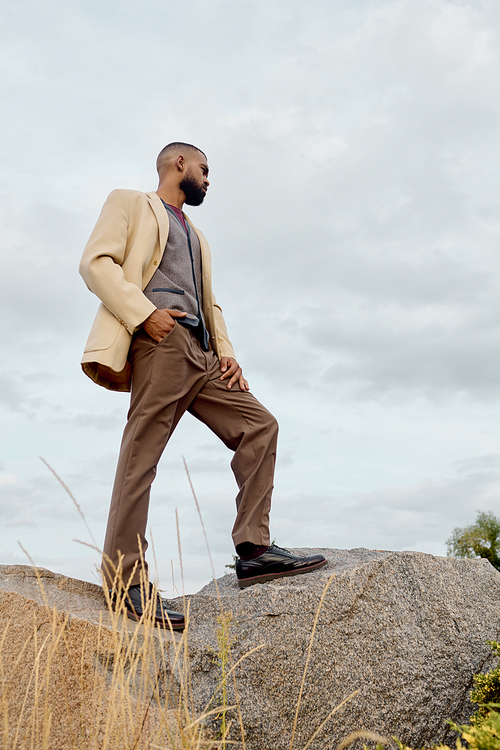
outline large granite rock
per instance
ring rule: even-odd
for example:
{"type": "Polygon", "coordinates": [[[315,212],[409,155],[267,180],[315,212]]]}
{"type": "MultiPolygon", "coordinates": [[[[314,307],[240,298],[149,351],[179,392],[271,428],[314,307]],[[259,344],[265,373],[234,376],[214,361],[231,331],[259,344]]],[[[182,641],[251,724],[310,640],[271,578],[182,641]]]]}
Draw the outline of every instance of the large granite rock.
{"type": "Polygon", "coordinates": [[[176,704],[178,695],[169,675],[168,662],[173,663],[180,636],[161,635],[108,612],[101,587],[40,569],[36,572],[31,566],[0,566],[0,702],[2,713],[0,732],[0,747],[12,750],[38,749],[57,750],[95,749],[120,750],[127,748],[170,748],[178,734],[176,704]],[[165,700],[167,693],[173,701],[169,705],[165,700]]]}
{"type": "MultiPolygon", "coordinates": [[[[221,667],[221,611],[232,614],[230,635],[232,663],[249,654],[234,671],[248,750],[288,750],[313,626],[323,592],[333,574],[320,611],[305,680],[293,748],[301,749],[332,710],[355,690],[360,691],[333,714],[310,747],[320,750],[335,748],[348,733],[365,728],[387,736],[395,736],[416,749],[433,743],[453,740],[446,719],[465,724],[474,710],[468,698],[473,674],[493,666],[487,641],[498,638],[500,621],[500,574],[485,560],[451,559],[414,552],[308,549],[302,553],[322,553],[329,559],[328,567],[316,572],[239,590],[234,574],[228,574],[190,598],[191,624],[189,642],[192,696],[197,712],[214,703],[213,695],[220,697],[221,667]]],[[[227,703],[237,701],[231,677],[227,681],[227,703]]],[[[230,735],[239,740],[236,711],[228,712],[234,725],[230,735]]]]}
{"type": "MultiPolygon", "coordinates": [[[[319,750],[334,748],[351,732],[367,729],[388,737],[394,735],[416,749],[452,739],[446,718],[465,724],[473,710],[468,698],[473,674],[493,666],[487,640],[497,638],[500,621],[500,574],[485,560],[457,560],[410,552],[313,550],[304,553],[322,552],[330,560],[326,569],[239,590],[234,574],[228,574],[189,598],[172,602],[172,608],[189,607],[189,636],[155,632],[126,620],[114,619],[107,611],[100,587],[41,570],[38,578],[29,566],[0,566],[0,680],[3,717],[0,735],[5,747],[106,748],[110,750],[133,746],[139,749],[195,746],[181,722],[190,727],[192,717],[212,710],[205,723],[213,733],[221,728],[221,703],[236,704],[234,674],[247,750],[289,750],[304,670],[307,665],[293,748],[303,750],[316,730],[327,720],[309,747],[319,750]],[[311,634],[322,598],[310,651],[311,634]]],[[[237,710],[229,709],[226,716],[236,748],[242,746],[237,710]]]]}

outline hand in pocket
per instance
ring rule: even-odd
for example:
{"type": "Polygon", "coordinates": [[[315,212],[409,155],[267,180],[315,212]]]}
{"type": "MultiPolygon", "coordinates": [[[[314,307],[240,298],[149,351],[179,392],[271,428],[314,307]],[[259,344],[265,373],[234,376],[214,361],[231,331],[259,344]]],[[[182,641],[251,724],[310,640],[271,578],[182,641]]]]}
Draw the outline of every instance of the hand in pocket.
{"type": "Polygon", "coordinates": [[[175,318],[181,318],[186,316],[186,313],[170,309],[156,309],[142,324],[142,326],[145,331],[152,339],[158,343],[166,336],[170,333],[176,324],[175,318]]]}

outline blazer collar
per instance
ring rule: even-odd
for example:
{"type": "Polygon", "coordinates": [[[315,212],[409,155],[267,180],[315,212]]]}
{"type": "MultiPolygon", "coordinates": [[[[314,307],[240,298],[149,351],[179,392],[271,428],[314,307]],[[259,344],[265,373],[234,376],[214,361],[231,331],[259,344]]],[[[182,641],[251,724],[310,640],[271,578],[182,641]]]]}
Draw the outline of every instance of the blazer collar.
{"type": "Polygon", "coordinates": [[[169,221],[168,214],[161,200],[155,191],[146,193],[150,204],[155,214],[159,227],[159,231],[160,245],[162,253],[165,249],[167,242],[169,230],[169,221]]]}

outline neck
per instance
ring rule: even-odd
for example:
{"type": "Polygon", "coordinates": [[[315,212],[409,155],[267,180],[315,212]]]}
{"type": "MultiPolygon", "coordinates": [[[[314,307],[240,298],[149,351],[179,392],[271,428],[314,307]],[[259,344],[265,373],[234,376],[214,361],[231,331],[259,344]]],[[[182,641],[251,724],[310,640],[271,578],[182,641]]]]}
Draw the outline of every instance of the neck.
{"type": "Polygon", "coordinates": [[[181,210],[183,208],[185,201],[185,195],[178,185],[170,185],[167,183],[160,183],[156,191],[157,195],[165,202],[181,210]]]}

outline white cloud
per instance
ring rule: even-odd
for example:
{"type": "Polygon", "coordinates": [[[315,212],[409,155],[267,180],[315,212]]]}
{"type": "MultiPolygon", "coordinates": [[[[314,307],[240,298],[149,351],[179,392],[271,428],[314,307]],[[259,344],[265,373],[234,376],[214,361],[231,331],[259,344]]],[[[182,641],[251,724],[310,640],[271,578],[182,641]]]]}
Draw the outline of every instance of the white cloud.
{"type": "Polygon", "coordinates": [[[12,485],[17,484],[18,479],[16,474],[4,474],[0,476],[0,485],[4,486],[7,485],[12,485]]]}
{"type": "MultiPolygon", "coordinates": [[[[43,454],[72,490],[98,540],[103,534],[127,397],[103,392],[82,375],[78,362],[97,304],[76,273],[79,256],[106,194],[116,187],[153,189],[155,153],[170,139],[196,142],[210,154],[211,185],[206,204],[190,213],[209,238],[213,253],[214,285],[238,353],[258,397],[277,414],[282,425],[273,532],[280,543],[388,546],[441,550],[452,527],[472,521],[477,508],[497,510],[498,400],[499,241],[498,160],[500,13],[498,3],[407,0],[285,2],[254,0],[246,4],[189,0],[177,8],[155,1],[96,4],[78,2],[6,6],[0,26],[0,86],[5,104],[0,117],[4,154],[2,165],[0,305],[3,319],[0,397],[4,425],[0,457],[3,477],[18,476],[15,484],[2,480],[0,545],[7,551],[15,528],[38,561],[85,577],[93,575],[94,556],[70,541],[87,533],[69,497],[37,459],[43,454]]],[[[180,456],[186,456],[203,509],[219,572],[230,558],[234,483],[228,464],[232,456],[188,416],[178,428],[159,467],[150,508],[163,577],[176,555],[175,507],[180,513],[186,580],[193,586],[210,578],[198,521],[180,456]]]]}

